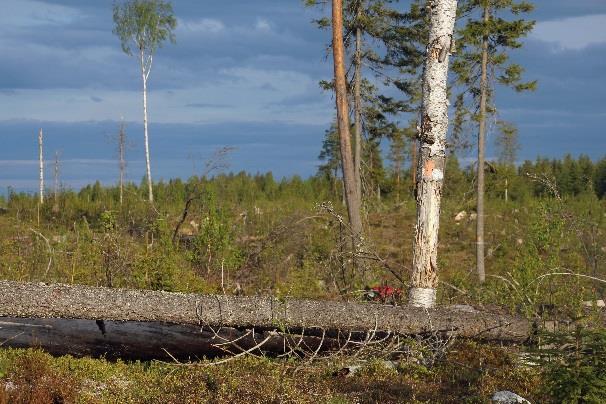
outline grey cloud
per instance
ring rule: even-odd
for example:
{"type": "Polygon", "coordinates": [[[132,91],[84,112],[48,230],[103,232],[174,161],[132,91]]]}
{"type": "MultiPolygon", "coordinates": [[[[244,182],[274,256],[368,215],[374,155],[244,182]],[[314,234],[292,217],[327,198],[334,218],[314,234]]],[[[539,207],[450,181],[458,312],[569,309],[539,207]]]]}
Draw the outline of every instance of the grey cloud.
{"type": "Polygon", "coordinates": [[[232,107],[232,106],[228,104],[208,103],[201,102],[197,103],[190,103],[185,105],[185,107],[194,108],[228,108],[232,107]]]}

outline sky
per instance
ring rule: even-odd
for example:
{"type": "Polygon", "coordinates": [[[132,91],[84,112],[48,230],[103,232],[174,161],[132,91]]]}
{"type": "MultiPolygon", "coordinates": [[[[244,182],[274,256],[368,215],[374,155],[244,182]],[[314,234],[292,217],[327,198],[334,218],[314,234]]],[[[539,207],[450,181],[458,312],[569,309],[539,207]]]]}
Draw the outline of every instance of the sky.
{"type": "MultiPolygon", "coordinates": [[[[228,157],[229,171],[273,172],[275,176],[313,175],[320,163],[317,158],[325,131],[334,117],[334,98],[317,84],[332,75],[332,60],[326,52],[331,33],[318,30],[311,21],[324,11],[306,9],[300,0],[172,0],[177,19],[176,44],[169,43],[157,51],[149,80],[150,142],[153,180],[186,177],[202,171],[205,163],[221,146],[235,147],[228,157]]],[[[123,53],[118,39],[112,32],[112,0],[3,0],[5,13],[0,14],[0,192],[10,188],[32,192],[37,186],[37,132],[42,127],[45,135],[46,175],[50,180],[55,152],[60,156],[60,178],[65,187],[76,189],[96,180],[113,184],[118,176],[116,136],[121,118],[125,119],[129,145],[127,153],[129,179],[138,183],[144,174],[141,82],[137,60],[123,53]]],[[[512,60],[526,67],[525,78],[538,80],[538,91],[520,95],[499,87],[495,96],[500,116],[518,126],[521,146],[520,160],[584,153],[597,160],[606,154],[606,0],[538,0],[531,16],[538,24],[521,49],[512,52],[512,60]]]]}

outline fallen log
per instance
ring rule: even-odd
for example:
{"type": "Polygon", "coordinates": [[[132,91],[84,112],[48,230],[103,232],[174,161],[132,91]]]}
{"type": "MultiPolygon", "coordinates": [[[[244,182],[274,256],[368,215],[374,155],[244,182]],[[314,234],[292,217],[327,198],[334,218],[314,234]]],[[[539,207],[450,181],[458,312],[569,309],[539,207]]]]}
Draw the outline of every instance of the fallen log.
{"type": "Polygon", "coordinates": [[[38,346],[54,354],[90,355],[132,359],[169,358],[198,358],[251,351],[273,353],[334,351],[354,342],[368,343],[378,339],[416,335],[444,335],[507,343],[523,343],[531,336],[532,326],[527,320],[495,310],[479,310],[469,306],[447,306],[429,309],[356,302],[346,302],[217,295],[204,295],[70,285],[0,281],[0,345],[17,347],[38,346]]]}

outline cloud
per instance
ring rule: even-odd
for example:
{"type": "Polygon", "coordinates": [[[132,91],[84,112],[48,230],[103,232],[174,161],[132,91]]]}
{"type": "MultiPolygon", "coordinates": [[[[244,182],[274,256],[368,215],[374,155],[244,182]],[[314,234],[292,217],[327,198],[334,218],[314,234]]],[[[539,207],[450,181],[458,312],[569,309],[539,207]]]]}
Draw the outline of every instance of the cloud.
{"type": "Polygon", "coordinates": [[[224,31],[226,27],[224,23],[218,19],[206,18],[202,18],[195,20],[189,20],[179,19],[178,26],[178,30],[194,33],[205,33],[216,34],[224,31]]]}
{"type": "Polygon", "coordinates": [[[606,14],[595,14],[549,21],[538,22],[535,27],[531,35],[531,38],[556,44],[558,50],[573,50],[578,51],[596,44],[606,43],[606,14]]]}
{"type": "Polygon", "coordinates": [[[82,14],[77,9],[60,5],[50,4],[41,1],[27,0],[3,0],[3,8],[11,11],[3,13],[0,17],[0,26],[3,30],[9,27],[21,27],[60,26],[69,24],[82,17],[82,14]]]}
{"type": "Polygon", "coordinates": [[[228,108],[232,106],[228,104],[211,103],[199,102],[198,102],[196,103],[189,103],[185,105],[185,107],[192,108],[228,108]]]}
{"type": "Polygon", "coordinates": [[[256,23],[255,26],[256,31],[267,32],[271,31],[271,26],[269,22],[265,19],[261,18],[259,18],[256,23]]]}

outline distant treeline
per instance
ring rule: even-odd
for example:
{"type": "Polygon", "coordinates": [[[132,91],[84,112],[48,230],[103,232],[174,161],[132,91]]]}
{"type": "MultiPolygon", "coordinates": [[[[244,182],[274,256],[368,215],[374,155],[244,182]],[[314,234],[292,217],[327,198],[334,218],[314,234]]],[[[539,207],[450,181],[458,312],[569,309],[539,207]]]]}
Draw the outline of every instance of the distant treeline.
{"type": "MultiPolygon", "coordinates": [[[[153,183],[157,206],[165,208],[175,206],[181,207],[190,195],[200,188],[213,194],[223,203],[238,205],[258,204],[263,201],[285,200],[290,199],[311,202],[330,200],[339,201],[342,197],[342,187],[340,178],[335,177],[325,170],[321,170],[314,176],[304,179],[297,175],[281,179],[275,179],[271,172],[252,174],[244,172],[217,175],[210,178],[193,176],[187,180],[175,179],[153,183]]],[[[585,193],[595,193],[598,198],[606,196],[606,157],[594,162],[586,154],[575,158],[569,155],[561,159],[538,158],[534,161],[526,161],[517,167],[508,164],[490,163],[486,165],[487,193],[490,198],[505,198],[505,190],[510,200],[522,200],[526,198],[552,196],[556,191],[561,197],[574,196],[585,193]]],[[[412,197],[414,191],[410,167],[399,172],[399,187],[397,183],[397,173],[389,167],[373,170],[373,175],[365,178],[366,202],[412,197]]],[[[119,190],[117,186],[104,186],[98,181],[79,190],[59,190],[57,203],[74,207],[81,203],[102,205],[102,209],[116,208],[119,200],[119,190]]],[[[474,198],[473,188],[475,179],[475,166],[461,167],[456,156],[450,155],[447,162],[444,193],[447,198],[474,198]]],[[[139,185],[132,183],[125,184],[126,203],[131,204],[145,199],[145,184],[143,180],[139,185]]],[[[6,205],[36,204],[36,200],[32,194],[14,192],[9,189],[6,205]]],[[[53,192],[49,192],[47,208],[51,209],[54,203],[53,192]]],[[[90,207],[81,206],[83,210],[89,211],[90,207]]]]}

